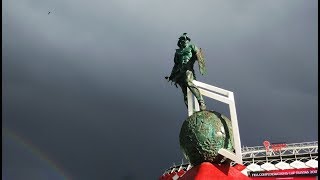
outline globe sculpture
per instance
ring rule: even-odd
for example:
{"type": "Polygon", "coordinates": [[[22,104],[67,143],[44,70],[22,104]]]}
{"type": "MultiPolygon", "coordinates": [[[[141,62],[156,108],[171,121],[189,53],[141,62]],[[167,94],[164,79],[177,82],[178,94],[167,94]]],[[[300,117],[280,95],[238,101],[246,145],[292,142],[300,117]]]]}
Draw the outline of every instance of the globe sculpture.
{"type": "Polygon", "coordinates": [[[185,120],[181,128],[179,138],[180,142],[180,146],[184,154],[191,164],[194,166],[201,164],[202,162],[221,163],[224,157],[218,154],[219,149],[223,148],[228,150],[232,152],[234,151],[234,147],[232,130],[231,121],[225,116],[217,112],[205,110],[203,111],[196,112],[185,120]]]}

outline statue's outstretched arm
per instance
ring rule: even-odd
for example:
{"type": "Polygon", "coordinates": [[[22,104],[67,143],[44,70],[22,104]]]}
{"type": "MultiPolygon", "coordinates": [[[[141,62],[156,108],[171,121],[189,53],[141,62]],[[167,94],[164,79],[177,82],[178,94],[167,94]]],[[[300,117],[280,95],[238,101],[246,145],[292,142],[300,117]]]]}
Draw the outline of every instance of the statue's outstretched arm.
{"type": "MultiPolygon", "coordinates": [[[[179,70],[178,67],[177,57],[175,54],[174,61],[174,65],[172,69],[171,73],[169,77],[167,76],[164,78],[167,79],[169,81],[175,82],[175,80],[175,78],[179,70]]],[[[176,83],[175,83],[176,87],[177,87],[176,83]]]]}

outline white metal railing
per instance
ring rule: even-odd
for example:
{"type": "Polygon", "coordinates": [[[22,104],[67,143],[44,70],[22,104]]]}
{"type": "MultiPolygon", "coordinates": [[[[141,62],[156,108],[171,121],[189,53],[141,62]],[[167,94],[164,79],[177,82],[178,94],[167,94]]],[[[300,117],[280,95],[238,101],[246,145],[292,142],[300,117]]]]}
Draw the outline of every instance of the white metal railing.
{"type": "MultiPolygon", "coordinates": [[[[232,155],[231,152],[227,153],[224,151],[223,155],[228,156],[229,153],[230,157],[226,157],[242,165],[242,161],[241,144],[237,118],[236,109],[233,92],[223,89],[201,82],[194,80],[193,79],[193,83],[197,86],[199,90],[202,95],[221,102],[225,103],[229,105],[230,117],[230,118],[232,125],[234,144],[235,152],[235,156],[232,155]],[[237,157],[236,159],[233,157],[237,157]]],[[[193,95],[191,91],[187,88],[188,106],[188,115],[191,116],[195,111],[199,111],[200,110],[199,105],[196,99],[193,95]]]]}
{"type": "MultiPolygon", "coordinates": [[[[278,155],[267,155],[265,147],[261,146],[249,147],[242,147],[243,152],[242,163],[243,165],[247,166],[253,163],[258,164],[263,164],[267,162],[275,164],[282,162],[290,163],[294,161],[308,161],[312,159],[318,160],[318,141],[311,142],[295,143],[287,144],[286,148],[281,149],[278,155]]],[[[174,165],[167,169],[163,174],[177,172],[181,170],[187,171],[193,166],[189,162],[184,164],[182,161],[181,165],[174,165]]],[[[231,162],[231,165],[234,165],[238,162],[231,162]]]]}
{"type": "Polygon", "coordinates": [[[318,153],[318,141],[312,141],[314,142],[310,142],[296,143],[286,144],[286,147],[284,147],[277,151],[273,151],[271,148],[268,152],[264,146],[248,147],[243,147],[242,150],[242,158],[257,158],[264,157],[279,156],[279,157],[283,156],[294,155],[298,156],[306,154],[314,154],[318,153]]]}
{"type": "MultiPolygon", "coordinates": [[[[314,141],[310,142],[306,142],[298,143],[294,143],[286,144],[286,147],[301,147],[314,146],[318,146],[318,141],[314,141]]],[[[242,147],[242,153],[250,152],[255,151],[261,151],[265,150],[265,146],[256,146],[252,147],[242,147]]]]}

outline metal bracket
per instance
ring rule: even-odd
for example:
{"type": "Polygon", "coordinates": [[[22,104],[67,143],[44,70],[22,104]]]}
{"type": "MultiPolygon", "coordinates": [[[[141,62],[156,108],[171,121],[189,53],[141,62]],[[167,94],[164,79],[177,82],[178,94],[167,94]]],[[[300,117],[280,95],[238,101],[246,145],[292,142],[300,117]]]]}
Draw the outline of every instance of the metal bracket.
{"type": "MultiPolygon", "coordinates": [[[[241,144],[237,118],[236,109],[233,92],[223,89],[201,82],[194,80],[193,79],[193,83],[197,86],[199,90],[202,95],[221,102],[225,103],[229,105],[230,117],[230,118],[232,125],[233,134],[235,150],[235,154],[237,162],[237,163],[242,164],[242,159],[241,144]]],[[[190,116],[195,112],[200,110],[199,105],[196,99],[193,95],[189,88],[188,90],[187,88],[188,106],[188,115],[190,116]]],[[[227,154],[224,150],[221,150],[222,153],[227,154]]],[[[229,157],[235,159],[235,158],[230,155],[228,155],[229,157]]]]}

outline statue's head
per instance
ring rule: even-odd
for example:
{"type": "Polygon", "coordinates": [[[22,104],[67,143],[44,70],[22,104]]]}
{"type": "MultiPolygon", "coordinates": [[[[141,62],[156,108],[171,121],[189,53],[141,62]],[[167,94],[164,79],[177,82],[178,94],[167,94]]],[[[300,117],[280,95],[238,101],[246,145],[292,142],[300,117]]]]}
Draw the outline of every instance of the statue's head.
{"type": "Polygon", "coordinates": [[[183,35],[179,37],[179,39],[177,45],[177,46],[181,48],[182,47],[186,47],[187,45],[191,40],[187,35],[187,33],[183,33],[183,35]]]}

